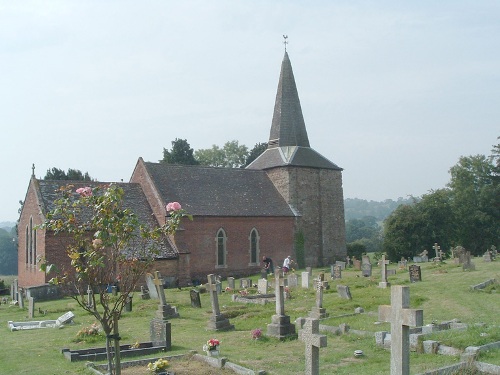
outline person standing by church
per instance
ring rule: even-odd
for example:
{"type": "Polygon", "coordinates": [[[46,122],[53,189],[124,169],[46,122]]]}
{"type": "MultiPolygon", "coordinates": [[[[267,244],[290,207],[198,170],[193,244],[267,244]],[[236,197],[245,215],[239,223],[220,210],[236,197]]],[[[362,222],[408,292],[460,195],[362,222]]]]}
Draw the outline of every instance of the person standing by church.
{"type": "Polygon", "coordinates": [[[262,260],[264,265],[264,269],[266,270],[268,274],[273,274],[274,272],[274,268],[272,259],[268,257],[264,256],[263,256],[262,260]]]}

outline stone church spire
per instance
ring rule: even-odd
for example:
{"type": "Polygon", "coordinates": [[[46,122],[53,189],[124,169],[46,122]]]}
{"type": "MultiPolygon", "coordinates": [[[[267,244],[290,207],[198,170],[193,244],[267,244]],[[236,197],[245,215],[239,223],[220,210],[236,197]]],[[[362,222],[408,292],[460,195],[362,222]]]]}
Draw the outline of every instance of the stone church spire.
{"type": "Polygon", "coordinates": [[[268,148],[290,146],[310,147],[297,89],[290,60],[287,52],[285,52],[281,67],[280,75],[276,97],[268,148]]]}

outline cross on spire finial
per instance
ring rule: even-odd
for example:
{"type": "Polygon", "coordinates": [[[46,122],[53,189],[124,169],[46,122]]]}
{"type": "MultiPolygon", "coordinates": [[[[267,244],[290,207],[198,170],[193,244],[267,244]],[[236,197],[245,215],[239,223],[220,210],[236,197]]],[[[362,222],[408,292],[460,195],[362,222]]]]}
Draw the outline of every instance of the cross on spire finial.
{"type": "Polygon", "coordinates": [[[36,176],[35,175],[35,165],[33,162],[32,167],[32,177],[36,176]]]}
{"type": "Polygon", "coordinates": [[[287,38],[288,40],[288,35],[283,35],[284,41],[283,43],[285,47],[285,53],[287,50],[286,46],[288,43],[287,38]]]}

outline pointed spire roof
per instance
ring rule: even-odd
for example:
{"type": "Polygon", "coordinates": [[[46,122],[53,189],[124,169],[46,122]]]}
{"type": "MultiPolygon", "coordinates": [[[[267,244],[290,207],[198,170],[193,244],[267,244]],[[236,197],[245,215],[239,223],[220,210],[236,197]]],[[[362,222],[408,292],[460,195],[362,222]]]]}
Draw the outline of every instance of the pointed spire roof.
{"type": "Polygon", "coordinates": [[[342,169],[315,151],[310,146],[296,85],[290,60],[286,50],[282,63],[270,133],[270,136],[267,150],[262,154],[247,167],[249,169],[266,169],[285,166],[295,166],[330,169],[343,170],[342,169]]]}
{"type": "Polygon", "coordinates": [[[306,147],[310,147],[300,102],[296,85],[290,60],[287,52],[285,52],[281,67],[280,75],[276,97],[269,142],[269,147],[297,146],[306,147]]]}

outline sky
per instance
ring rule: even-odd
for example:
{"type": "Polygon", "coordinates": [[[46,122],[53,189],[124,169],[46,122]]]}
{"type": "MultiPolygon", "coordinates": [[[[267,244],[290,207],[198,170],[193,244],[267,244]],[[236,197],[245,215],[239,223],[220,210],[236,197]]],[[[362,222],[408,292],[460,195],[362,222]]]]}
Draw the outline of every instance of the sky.
{"type": "Polygon", "coordinates": [[[195,151],[234,140],[251,148],[257,143],[268,141],[281,63],[284,53],[283,34],[288,36],[287,50],[291,60],[311,147],[343,169],[344,197],[379,201],[417,196],[445,187],[450,177],[448,171],[463,155],[489,155],[500,134],[500,2],[494,0],[392,1],[200,0],[166,1],[0,1],[0,158],[1,170],[0,221],[17,221],[20,200],[24,200],[34,163],[36,178],[43,178],[49,168],[80,170],[101,181],[128,181],[139,157],[156,163],[176,138],[186,139],[195,151]]]}

